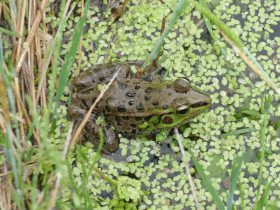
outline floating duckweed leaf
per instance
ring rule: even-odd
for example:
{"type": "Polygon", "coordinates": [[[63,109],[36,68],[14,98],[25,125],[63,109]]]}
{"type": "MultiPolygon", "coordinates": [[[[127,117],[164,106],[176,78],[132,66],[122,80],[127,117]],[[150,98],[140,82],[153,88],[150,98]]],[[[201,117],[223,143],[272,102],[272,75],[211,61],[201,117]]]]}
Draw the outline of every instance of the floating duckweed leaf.
{"type": "Polygon", "coordinates": [[[119,198],[128,202],[128,201],[139,202],[143,194],[143,193],[141,190],[141,183],[139,180],[128,178],[130,177],[124,176],[119,176],[117,182],[117,190],[118,196],[119,198]]]}

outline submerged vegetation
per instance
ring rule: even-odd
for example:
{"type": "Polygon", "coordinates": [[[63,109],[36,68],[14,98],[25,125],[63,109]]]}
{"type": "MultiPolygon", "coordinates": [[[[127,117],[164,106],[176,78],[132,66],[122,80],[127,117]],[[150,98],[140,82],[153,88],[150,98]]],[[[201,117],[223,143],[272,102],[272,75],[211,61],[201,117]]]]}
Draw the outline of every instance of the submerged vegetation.
{"type": "MultiPolygon", "coordinates": [[[[180,209],[280,209],[280,106],[279,35],[280,7],[276,0],[260,1],[244,0],[237,2],[231,0],[209,1],[180,0],[150,1],[127,0],[123,1],[44,1],[39,5],[30,1],[12,1],[0,3],[0,159],[0,209],[11,209],[180,209]],[[149,141],[144,137],[133,139],[120,138],[120,148],[116,153],[104,155],[100,153],[105,138],[100,130],[100,144],[95,150],[90,142],[82,146],[77,143],[80,130],[73,132],[73,124],[67,117],[67,107],[70,102],[69,79],[96,64],[128,60],[145,60],[147,65],[156,61],[167,69],[167,78],[187,77],[192,83],[211,95],[212,105],[210,109],[168,135],[163,134],[155,141],[149,141]]],[[[100,99],[106,91],[109,85],[101,90],[100,99]]],[[[97,104],[97,98],[91,109],[97,104]]]]}

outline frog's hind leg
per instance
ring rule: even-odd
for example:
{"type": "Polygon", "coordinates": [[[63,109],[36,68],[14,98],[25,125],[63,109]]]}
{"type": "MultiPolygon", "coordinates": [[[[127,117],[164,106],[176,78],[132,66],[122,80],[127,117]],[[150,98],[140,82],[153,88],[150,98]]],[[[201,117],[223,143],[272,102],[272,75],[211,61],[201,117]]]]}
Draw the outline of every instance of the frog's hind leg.
{"type": "Polygon", "coordinates": [[[102,126],[96,124],[96,118],[93,114],[93,116],[91,116],[86,125],[83,132],[82,137],[82,142],[91,142],[93,143],[95,148],[98,148],[100,144],[100,137],[101,139],[100,133],[100,129],[103,133],[104,135],[104,142],[102,150],[103,153],[107,153],[107,154],[115,152],[118,148],[119,144],[119,140],[112,126],[106,125],[102,126]]]}
{"type": "Polygon", "coordinates": [[[105,135],[104,144],[102,151],[103,153],[107,153],[106,154],[115,152],[118,149],[119,145],[119,139],[115,132],[113,127],[104,127],[106,128],[102,131],[105,131],[105,135]]]}

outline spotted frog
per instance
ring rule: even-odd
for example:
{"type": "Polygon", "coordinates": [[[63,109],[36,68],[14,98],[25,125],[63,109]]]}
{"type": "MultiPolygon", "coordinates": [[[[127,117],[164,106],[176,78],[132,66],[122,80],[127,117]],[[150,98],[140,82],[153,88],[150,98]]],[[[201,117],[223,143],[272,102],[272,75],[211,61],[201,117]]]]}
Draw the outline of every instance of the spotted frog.
{"type": "MultiPolygon", "coordinates": [[[[170,80],[163,80],[159,73],[148,76],[131,76],[132,69],[141,69],[142,61],[131,61],[122,63],[114,63],[95,66],[91,69],[83,72],[72,80],[72,104],[69,109],[69,117],[79,123],[83,118],[100,93],[100,84],[108,84],[118,69],[119,71],[118,75],[97,105],[93,111],[84,129],[82,136],[82,140],[94,142],[97,146],[99,139],[99,131],[102,127],[105,138],[105,142],[103,152],[108,153],[114,152],[118,148],[119,142],[117,132],[129,138],[141,135],[148,136],[155,134],[163,130],[168,130],[188,121],[202,112],[211,105],[211,100],[209,96],[197,88],[192,86],[188,80],[184,78],[179,78],[174,81],[170,80]],[[103,126],[98,123],[98,118],[104,118],[103,126]]],[[[162,68],[158,65],[153,72],[161,72],[162,68]]]]}

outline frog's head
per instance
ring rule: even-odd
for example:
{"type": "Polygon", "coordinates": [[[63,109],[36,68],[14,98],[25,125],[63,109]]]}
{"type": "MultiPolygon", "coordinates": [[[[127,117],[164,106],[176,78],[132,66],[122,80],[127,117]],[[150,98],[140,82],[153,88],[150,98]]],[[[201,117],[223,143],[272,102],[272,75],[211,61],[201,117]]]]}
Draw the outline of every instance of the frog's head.
{"type": "Polygon", "coordinates": [[[211,99],[207,94],[195,87],[191,86],[190,82],[186,79],[182,78],[178,78],[178,79],[171,83],[171,93],[168,98],[169,102],[169,108],[162,111],[160,115],[157,115],[157,119],[152,119],[152,124],[153,129],[160,128],[158,129],[165,128],[172,128],[177,126],[183,123],[188,121],[201,113],[209,107],[211,103],[211,99]]]}

